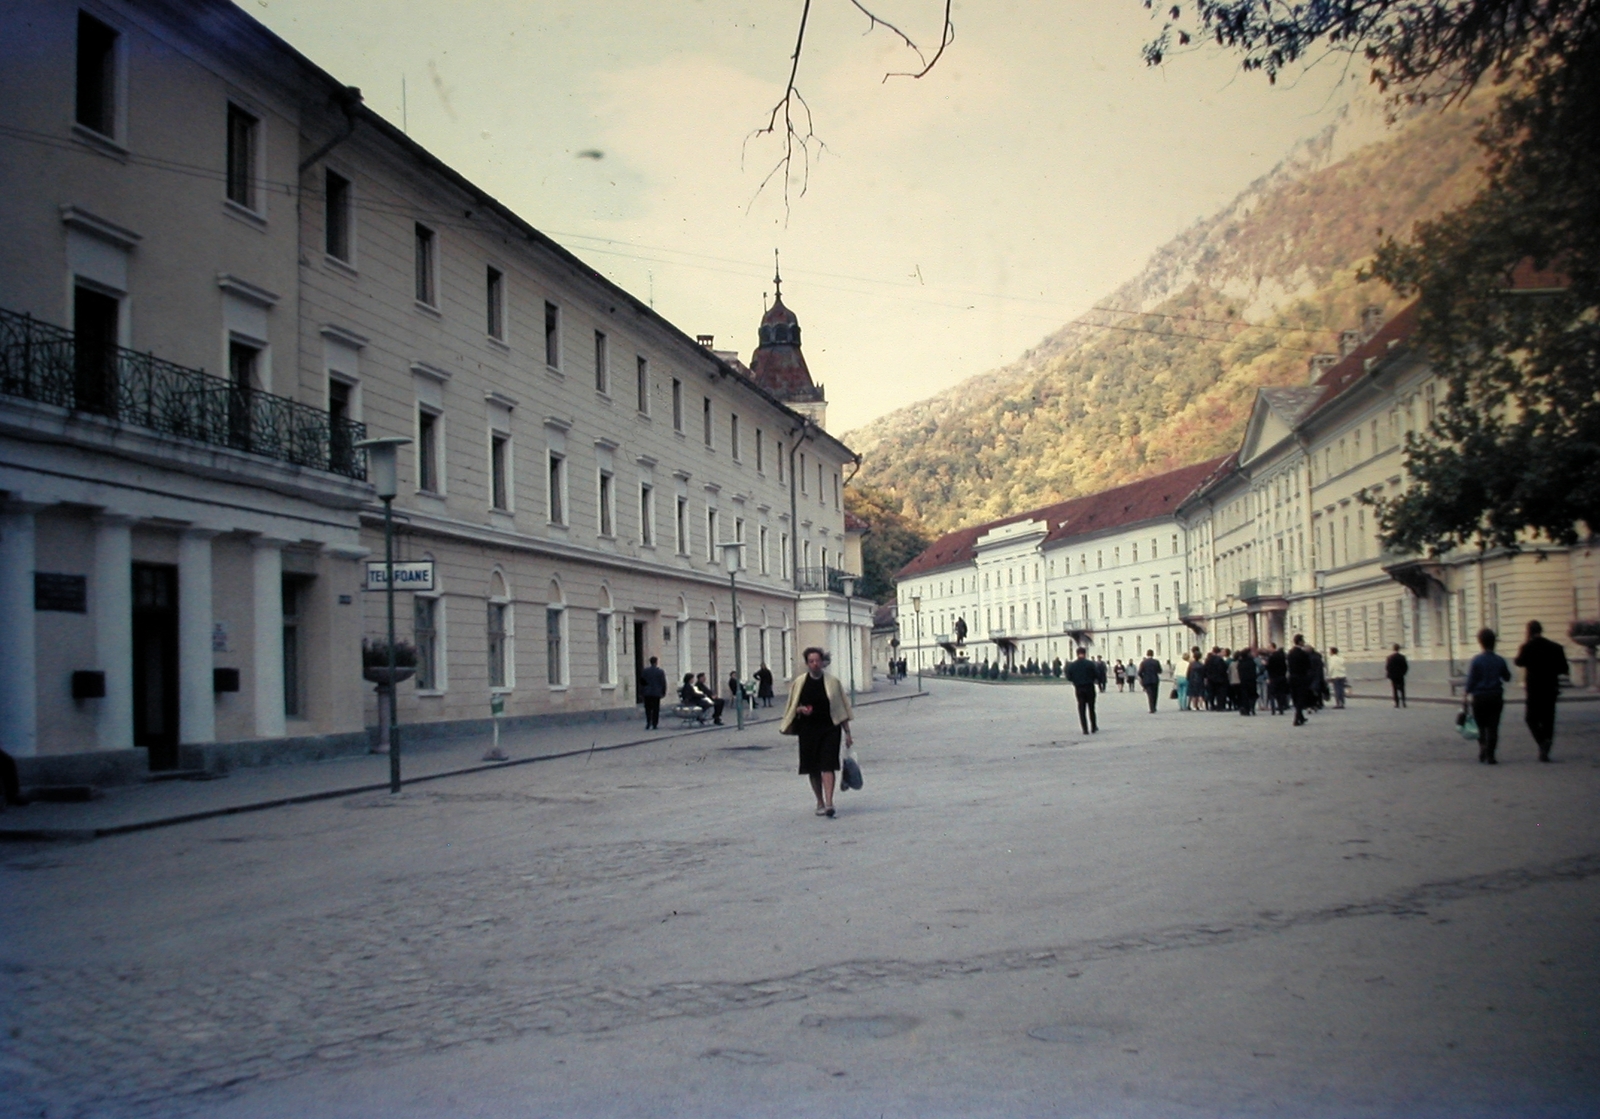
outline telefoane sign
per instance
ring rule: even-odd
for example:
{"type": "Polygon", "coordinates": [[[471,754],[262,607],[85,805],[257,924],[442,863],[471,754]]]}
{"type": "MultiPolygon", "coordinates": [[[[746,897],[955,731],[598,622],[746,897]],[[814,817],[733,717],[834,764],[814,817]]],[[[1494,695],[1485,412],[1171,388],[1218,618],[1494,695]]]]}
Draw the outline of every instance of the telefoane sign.
{"type": "MultiPolygon", "coordinates": [[[[428,593],[435,591],[434,561],[400,561],[393,564],[394,590],[428,593]]],[[[366,591],[383,591],[387,587],[385,562],[380,561],[368,561],[366,591]]]]}

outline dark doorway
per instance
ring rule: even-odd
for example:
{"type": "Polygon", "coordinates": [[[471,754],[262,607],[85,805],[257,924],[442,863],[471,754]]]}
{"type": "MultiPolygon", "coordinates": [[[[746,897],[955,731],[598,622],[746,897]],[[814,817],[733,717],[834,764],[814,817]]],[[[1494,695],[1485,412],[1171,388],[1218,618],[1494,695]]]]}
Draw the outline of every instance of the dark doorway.
{"type": "Polygon", "coordinates": [[[635,676],[635,693],[637,702],[642,703],[642,698],[639,694],[642,676],[645,665],[645,650],[647,627],[647,622],[633,621],[633,648],[635,676]]]}
{"type": "Polygon", "coordinates": [[[712,620],[708,625],[708,654],[709,672],[708,681],[714,690],[720,677],[718,654],[718,624],[712,620]]]}
{"type": "Polygon", "coordinates": [[[178,571],[175,566],[137,563],[132,566],[132,612],[134,745],[148,749],[150,770],[175,769],[178,763],[178,571]]]}
{"type": "Polygon", "coordinates": [[[230,445],[245,451],[252,450],[253,422],[253,396],[258,376],[258,361],[261,352],[260,348],[233,338],[229,345],[229,377],[228,416],[230,445]]]}
{"type": "Polygon", "coordinates": [[[74,407],[81,411],[110,416],[115,414],[117,345],[119,330],[119,303],[117,299],[88,287],[76,286],[74,293],[74,407]]]}

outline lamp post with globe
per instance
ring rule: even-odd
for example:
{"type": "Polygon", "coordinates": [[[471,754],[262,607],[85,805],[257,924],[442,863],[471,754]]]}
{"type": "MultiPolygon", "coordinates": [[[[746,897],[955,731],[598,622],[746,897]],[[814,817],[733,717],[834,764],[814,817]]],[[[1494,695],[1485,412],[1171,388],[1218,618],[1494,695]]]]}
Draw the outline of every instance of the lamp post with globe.
{"type": "Polygon", "coordinates": [[[376,493],[384,507],[385,569],[385,588],[387,627],[387,668],[390,793],[399,793],[401,785],[401,759],[397,701],[397,682],[392,503],[398,491],[397,478],[397,448],[413,441],[405,437],[386,437],[358,441],[353,447],[367,451],[369,474],[376,493]]]}

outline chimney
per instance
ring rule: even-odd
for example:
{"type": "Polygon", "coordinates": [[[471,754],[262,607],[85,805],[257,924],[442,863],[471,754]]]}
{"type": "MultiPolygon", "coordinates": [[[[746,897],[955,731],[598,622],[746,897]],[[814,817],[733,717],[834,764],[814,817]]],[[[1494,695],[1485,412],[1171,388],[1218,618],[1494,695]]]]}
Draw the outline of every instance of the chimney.
{"type": "Polygon", "coordinates": [[[1364,339],[1369,339],[1375,335],[1381,327],[1383,318],[1382,308],[1375,305],[1369,305],[1361,312],[1361,332],[1364,339]]]}
{"type": "Polygon", "coordinates": [[[1365,340],[1365,336],[1362,330],[1349,329],[1340,332],[1340,357],[1347,356],[1356,350],[1365,340]]]}
{"type": "Polygon", "coordinates": [[[714,335],[710,334],[697,334],[697,341],[700,346],[707,349],[714,349],[714,335]]]}
{"type": "Polygon", "coordinates": [[[1320,353],[1313,356],[1308,363],[1311,384],[1315,383],[1326,371],[1338,363],[1340,359],[1339,355],[1327,353],[1320,353]]]}

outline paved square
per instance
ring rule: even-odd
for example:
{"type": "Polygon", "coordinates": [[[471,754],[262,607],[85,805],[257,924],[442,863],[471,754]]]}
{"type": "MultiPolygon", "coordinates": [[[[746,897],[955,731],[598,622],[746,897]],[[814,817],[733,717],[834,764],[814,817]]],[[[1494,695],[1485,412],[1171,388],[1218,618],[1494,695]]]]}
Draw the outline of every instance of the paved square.
{"type": "Polygon", "coordinates": [[[1499,767],[1480,767],[1438,703],[1398,711],[1366,697],[1297,731],[1283,718],[1143,711],[1143,696],[1105,694],[1098,736],[1078,734],[1067,688],[933,681],[928,698],[866,706],[856,724],[867,788],[842,795],[838,820],[816,818],[789,741],[767,725],[457,778],[412,788],[75,844],[0,847],[0,994],[6,1008],[0,1111],[7,1116],[873,1116],[1596,1115],[1600,1097],[1600,703],[1563,704],[1554,765],[1538,765],[1518,707],[1509,708],[1499,767]]]}

